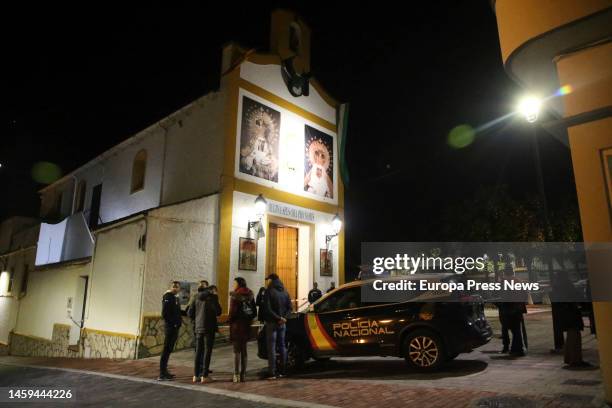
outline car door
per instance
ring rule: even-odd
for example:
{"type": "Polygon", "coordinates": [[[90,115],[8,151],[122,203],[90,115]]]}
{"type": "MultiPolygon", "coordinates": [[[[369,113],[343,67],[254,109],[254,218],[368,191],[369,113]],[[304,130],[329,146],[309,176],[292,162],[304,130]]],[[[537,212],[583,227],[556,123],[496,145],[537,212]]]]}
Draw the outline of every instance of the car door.
{"type": "Polygon", "coordinates": [[[371,320],[363,314],[364,310],[361,307],[361,294],[359,285],[345,288],[341,288],[315,305],[314,312],[308,315],[307,327],[315,356],[334,355],[367,355],[376,354],[378,350],[378,342],[377,331],[372,326],[371,320]]]}

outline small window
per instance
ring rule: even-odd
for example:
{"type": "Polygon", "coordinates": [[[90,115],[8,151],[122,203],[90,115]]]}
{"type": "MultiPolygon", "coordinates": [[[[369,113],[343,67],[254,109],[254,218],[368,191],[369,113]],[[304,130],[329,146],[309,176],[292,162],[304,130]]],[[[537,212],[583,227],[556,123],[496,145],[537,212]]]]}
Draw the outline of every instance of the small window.
{"type": "Polygon", "coordinates": [[[75,212],[79,212],[84,210],[86,191],[87,186],[85,180],[81,180],[78,184],[77,191],[77,199],[75,212]]]}
{"type": "Polygon", "coordinates": [[[11,267],[9,274],[9,276],[7,292],[8,293],[10,294],[12,291],[14,280],[15,268],[13,267],[11,267]]]}
{"type": "Polygon", "coordinates": [[[23,297],[27,292],[27,287],[29,275],[29,265],[25,263],[24,268],[23,274],[22,276],[20,289],[20,293],[23,297]]]}
{"type": "Polygon", "coordinates": [[[146,167],[147,161],[147,154],[146,150],[140,150],[136,155],[133,162],[132,174],[131,187],[131,193],[133,193],[141,190],[144,188],[146,167]]]}

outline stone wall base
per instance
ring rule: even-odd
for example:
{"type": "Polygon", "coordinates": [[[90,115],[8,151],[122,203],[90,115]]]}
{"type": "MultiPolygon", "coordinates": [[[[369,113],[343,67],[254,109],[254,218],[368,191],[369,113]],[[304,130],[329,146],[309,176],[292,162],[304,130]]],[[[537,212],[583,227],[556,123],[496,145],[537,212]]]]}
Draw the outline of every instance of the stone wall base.
{"type": "Polygon", "coordinates": [[[86,358],[98,358],[121,359],[134,359],[136,354],[136,347],[137,341],[136,337],[132,337],[117,335],[110,333],[105,333],[85,330],[82,339],[82,356],[86,358]]]}
{"type": "Polygon", "coordinates": [[[65,357],[72,358],[81,357],[81,350],[72,350],[69,346],[69,340],[70,326],[62,324],[55,324],[53,327],[52,338],[51,340],[24,335],[16,333],[11,333],[9,343],[10,354],[17,356],[54,357],[65,357]]]}
{"type": "MultiPolygon", "coordinates": [[[[138,350],[138,358],[144,358],[161,354],[165,337],[164,322],[162,318],[158,316],[145,316],[143,319],[142,333],[138,350]]],[[[194,347],[194,338],[193,327],[190,319],[183,316],[183,323],[179,332],[179,336],[174,350],[180,350],[194,347]]],[[[215,340],[215,344],[221,344],[229,341],[229,330],[227,326],[220,326],[215,340]]]]}

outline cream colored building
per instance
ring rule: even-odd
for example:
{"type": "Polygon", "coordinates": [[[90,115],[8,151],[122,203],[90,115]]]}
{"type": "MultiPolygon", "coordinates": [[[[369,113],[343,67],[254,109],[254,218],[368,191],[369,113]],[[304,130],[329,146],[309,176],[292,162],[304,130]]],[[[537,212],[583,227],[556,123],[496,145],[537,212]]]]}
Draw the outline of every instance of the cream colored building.
{"type": "MultiPolygon", "coordinates": [[[[13,305],[17,317],[12,321],[1,321],[0,333],[11,332],[8,347],[13,354],[135,358],[160,353],[163,340],[160,299],[172,279],[182,281],[187,289],[203,278],[218,286],[222,306],[226,314],[233,278],[243,276],[254,291],[263,285],[266,274],[276,271],[282,278],[297,306],[304,302],[315,280],[323,288],[344,282],[344,229],[333,229],[333,219],[344,219],[343,185],[340,175],[341,140],[338,118],[340,107],[309,74],[310,70],[310,31],[307,25],[290,11],[275,11],[272,16],[270,53],[259,53],[230,43],[223,48],[220,87],[116,146],[41,191],[41,216],[46,222],[41,223],[35,255],[36,268],[28,275],[28,292],[13,305]],[[259,195],[266,201],[263,212],[255,203],[259,195]]],[[[191,342],[191,325],[185,324],[177,347],[187,347],[191,342]]]]}

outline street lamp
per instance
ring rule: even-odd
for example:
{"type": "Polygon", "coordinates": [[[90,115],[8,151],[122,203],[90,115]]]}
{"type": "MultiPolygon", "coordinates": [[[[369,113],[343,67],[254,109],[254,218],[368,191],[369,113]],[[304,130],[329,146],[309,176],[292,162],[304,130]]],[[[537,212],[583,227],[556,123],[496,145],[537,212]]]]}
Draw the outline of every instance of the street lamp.
{"type": "MultiPolygon", "coordinates": [[[[532,95],[529,95],[520,100],[518,107],[518,111],[523,115],[526,121],[532,124],[533,137],[532,139],[534,156],[537,178],[539,194],[542,202],[542,213],[545,225],[545,241],[552,242],[552,230],[549,218],[547,204],[540,158],[539,147],[537,136],[537,127],[536,122],[538,119],[540,110],[542,106],[542,100],[532,95]]],[[[554,351],[557,352],[563,347],[564,342],[563,333],[558,322],[559,316],[559,312],[554,301],[551,305],[553,317],[553,325],[554,351]]],[[[552,272],[552,259],[548,258],[548,265],[549,280],[552,284],[553,277],[552,272]]]]}
{"type": "Polygon", "coordinates": [[[342,225],[342,220],[339,215],[340,214],[336,213],[332,220],[331,228],[332,230],[332,234],[326,235],[326,247],[332,239],[338,235],[341,229],[342,225]]]}
{"type": "Polygon", "coordinates": [[[257,234],[258,238],[265,236],[264,230],[261,221],[266,212],[267,208],[267,202],[261,193],[259,194],[255,200],[254,204],[255,210],[255,214],[258,220],[252,221],[248,221],[248,226],[247,233],[251,233],[250,232],[253,228],[257,234]]]}
{"type": "Polygon", "coordinates": [[[528,95],[523,98],[519,101],[518,107],[518,111],[522,114],[529,123],[533,123],[537,121],[542,104],[542,100],[532,95],[528,95]]]}
{"type": "Polygon", "coordinates": [[[526,95],[519,101],[518,110],[524,117],[526,121],[532,124],[533,136],[532,140],[537,177],[539,194],[542,201],[542,207],[545,224],[545,236],[547,241],[552,240],[552,232],[548,215],[547,202],[544,188],[544,184],[539,150],[539,146],[537,138],[537,127],[536,123],[543,103],[541,99],[533,95],[526,95]]]}

